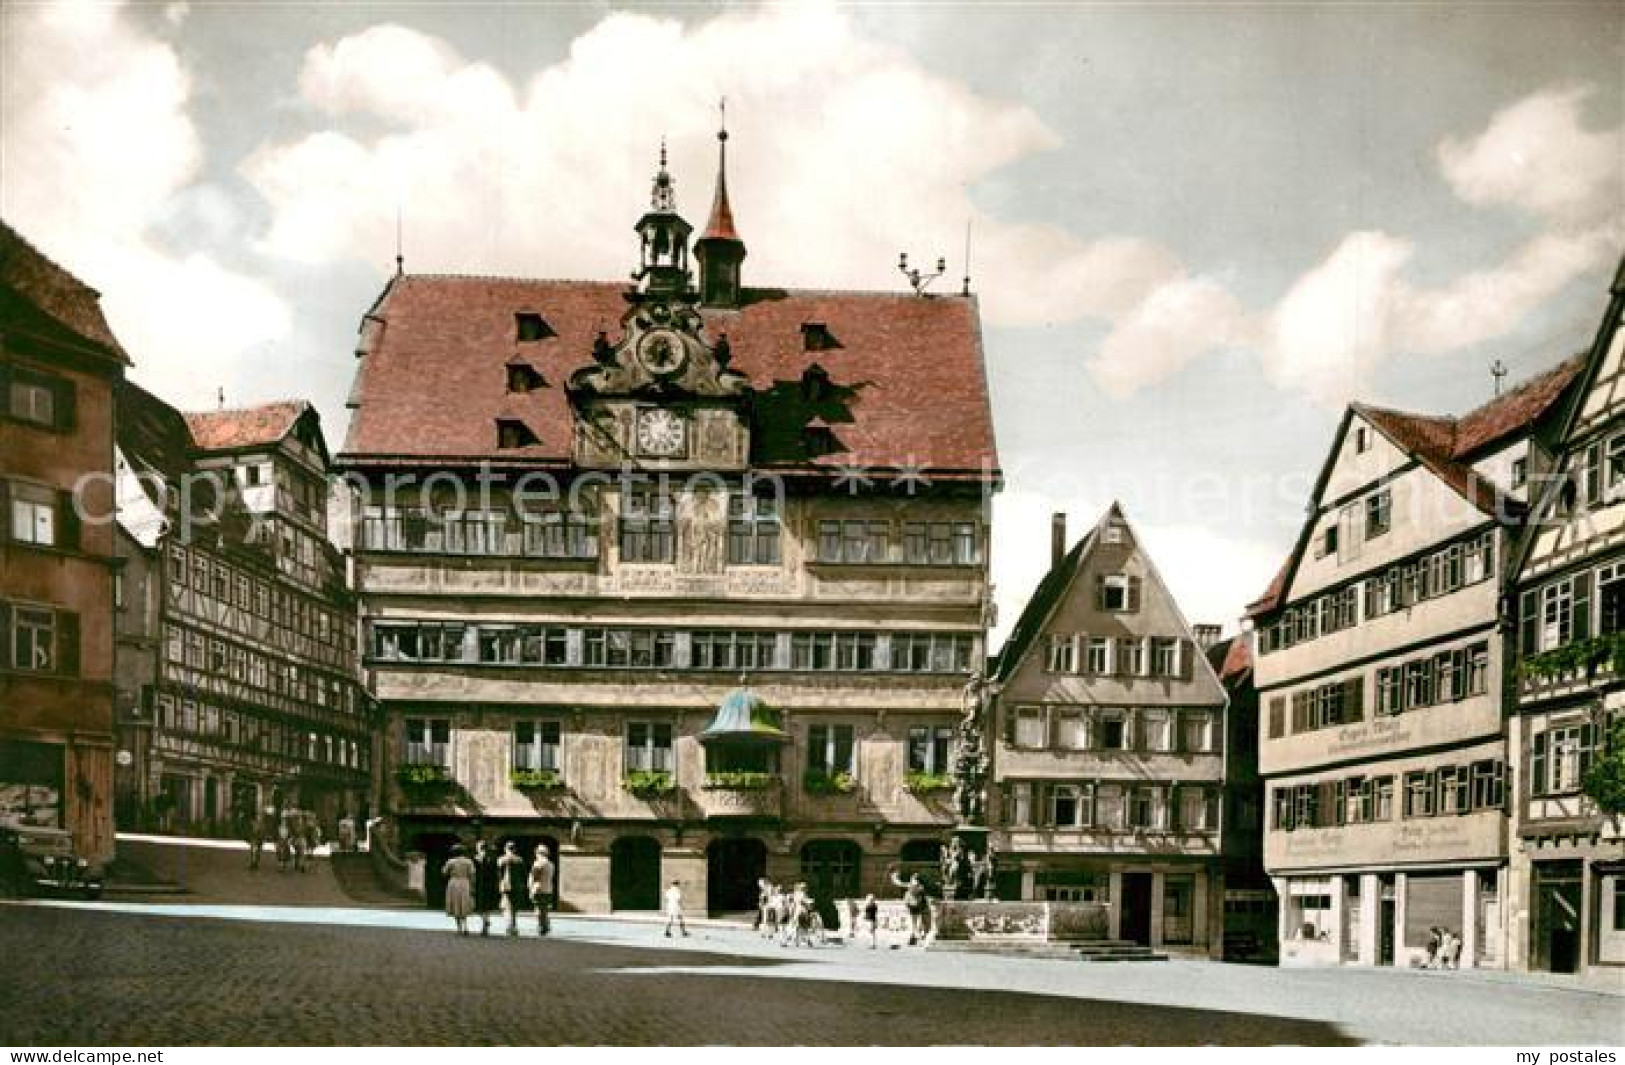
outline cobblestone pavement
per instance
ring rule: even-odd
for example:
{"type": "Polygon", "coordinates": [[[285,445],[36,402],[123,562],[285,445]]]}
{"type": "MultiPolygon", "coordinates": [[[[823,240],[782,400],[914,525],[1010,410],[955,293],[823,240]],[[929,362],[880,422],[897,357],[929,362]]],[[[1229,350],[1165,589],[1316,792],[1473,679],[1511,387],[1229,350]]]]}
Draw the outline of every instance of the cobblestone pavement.
{"type": "Polygon", "coordinates": [[[682,949],[612,945],[566,934],[551,940],[461,937],[438,931],[166,916],[103,908],[0,905],[0,934],[8,959],[0,975],[0,1029],[6,1041],[27,1045],[330,1045],[334,1044],[905,1045],[926,1042],[1009,1044],[1334,1044],[1348,1041],[1328,1023],[1016,992],[868,984],[829,979],[774,980],[776,970],[800,966],[786,959],[717,954],[718,942],[682,949]]]}

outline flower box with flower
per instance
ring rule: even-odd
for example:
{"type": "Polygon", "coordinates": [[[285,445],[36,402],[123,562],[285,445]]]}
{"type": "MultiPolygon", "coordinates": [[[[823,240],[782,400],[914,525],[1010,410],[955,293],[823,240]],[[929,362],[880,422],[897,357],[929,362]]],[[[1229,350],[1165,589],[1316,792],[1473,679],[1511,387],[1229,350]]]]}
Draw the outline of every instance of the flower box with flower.
{"type": "Polygon", "coordinates": [[[673,773],[665,770],[633,770],[626,773],[623,779],[623,788],[636,797],[644,800],[668,797],[678,791],[673,773]]]}
{"type": "Polygon", "coordinates": [[[947,774],[911,771],[905,775],[904,789],[914,795],[925,795],[949,791],[955,786],[952,778],[947,774]]]}
{"type": "Polygon", "coordinates": [[[816,795],[838,795],[849,794],[855,789],[856,783],[850,772],[838,771],[834,773],[814,770],[806,773],[803,778],[803,789],[806,793],[816,795]]]}
{"type": "Polygon", "coordinates": [[[514,788],[525,791],[541,792],[562,790],[565,786],[563,779],[555,770],[515,768],[510,771],[510,783],[514,788]]]}
{"type": "Polygon", "coordinates": [[[702,787],[709,790],[738,790],[743,791],[764,790],[777,784],[779,779],[776,774],[752,771],[715,771],[707,773],[702,787]]]}

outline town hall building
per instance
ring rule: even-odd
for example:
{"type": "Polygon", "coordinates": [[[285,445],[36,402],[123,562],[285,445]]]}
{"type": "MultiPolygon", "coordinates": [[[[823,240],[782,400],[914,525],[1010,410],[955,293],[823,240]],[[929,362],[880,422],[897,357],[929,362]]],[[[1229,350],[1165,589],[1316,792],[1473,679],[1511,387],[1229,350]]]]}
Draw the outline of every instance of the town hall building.
{"type": "Polygon", "coordinates": [[[384,720],[385,801],[401,851],[423,854],[431,901],[448,848],[479,836],[549,847],[559,864],[561,907],[586,912],[655,908],[663,884],[677,880],[692,911],[737,912],[755,908],[758,877],[805,882],[820,901],[885,889],[898,866],[934,859],[951,818],[950,749],[967,681],[984,659],[989,603],[989,496],[1001,484],[974,297],[750,287],[728,195],[724,154],[708,226],[695,242],[663,160],[628,254],[637,265],[633,284],[397,273],[361,321],[350,433],[336,462],[356,488],[355,586],[361,601],[366,660],[384,720]]]}

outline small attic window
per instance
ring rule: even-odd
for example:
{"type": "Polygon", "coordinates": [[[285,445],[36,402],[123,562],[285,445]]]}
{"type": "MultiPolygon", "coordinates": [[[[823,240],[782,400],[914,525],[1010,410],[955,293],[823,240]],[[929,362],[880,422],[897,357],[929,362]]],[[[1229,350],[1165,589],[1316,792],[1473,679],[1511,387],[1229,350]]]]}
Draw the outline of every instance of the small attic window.
{"type": "Polygon", "coordinates": [[[557,333],[540,314],[532,312],[518,312],[516,318],[517,341],[522,342],[534,342],[556,337],[557,333]]]}
{"type": "Polygon", "coordinates": [[[830,391],[830,378],[827,370],[815,362],[803,372],[800,384],[802,397],[805,402],[819,402],[826,398],[830,391]]]}
{"type": "Polygon", "coordinates": [[[1368,428],[1362,426],[1355,429],[1354,438],[1355,450],[1357,454],[1362,454],[1369,450],[1370,445],[1369,432],[1368,428]]]}
{"type": "Polygon", "coordinates": [[[1104,532],[1104,542],[1110,544],[1120,544],[1124,542],[1125,538],[1123,526],[1118,521],[1109,521],[1105,527],[1104,532]]]}
{"type": "Polygon", "coordinates": [[[545,380],[540,372],[530,365],[523,363],[509,363],[507,367],[507,390],[511,393],[526,393],[545,386],[545,380]]]}
{"type": "Polygon", "coordinates": [[[838,349],[843,347],[829,330],[826,324],[822,322],[804,322],[801,326],[804,350],[811,352],[838,349]]]}
{"type": "Polygon", "coordinates": [[[539,439],[524,422],[514,419],[497,419],[498,449],[514,449],[539,444],[539,439]]]}

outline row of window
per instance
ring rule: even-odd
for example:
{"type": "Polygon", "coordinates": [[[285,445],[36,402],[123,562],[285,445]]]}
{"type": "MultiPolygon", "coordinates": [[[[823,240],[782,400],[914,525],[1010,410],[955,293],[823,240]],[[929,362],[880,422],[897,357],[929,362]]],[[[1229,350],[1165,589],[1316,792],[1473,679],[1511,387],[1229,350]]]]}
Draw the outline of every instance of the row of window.
{"type": "Polygon", "coordinates": [[[1203,832],[1216,831],[1220,826],[1221,788],[1205,784],[1139,784],[1091,781],[1071,782],[1015,782],[1004,785],[1005,822],[1013,827],[1118,831],[1203,832]]]}
{"type": "Polygon", "coordinates": [[[1211,753],[1216,750],[1215,731],[1216,714],[1212,710],[1196,708],[1166,709],[1158,708],[1062,707],[1016,706],[1008,739],[1016,748],[1035,749],[1211,753]]]}
{"type": "Polygon", "coordinates": [[[891,521],[868,519],[831,519],[819,521],[817,558],[820,562],[850,564],[972,565],[981,562],[980,536],[975,522],[901,522],[900,538],[895,534],[891,521]]]}
{"type": "Polygon", "coordinates": [[[1045,670],[1051,673],[1082,673],[1087,675],[1165,678],[1187,677],[1191,653],[1189,641],[1173,637],[1105,637],[1079,633],[1051,633],[1046,647],[1045,670]]]}
{"type": "Polygon", "coordinates": [[[207,701],[161,693],[155,699],[156,724],[165,733],[192,737],[260,753],[318,764],[367,771],[370,767],[370,749],[365,739],[289,725],[213,705],[207,701]]]}
{"type": "MultiPolygon", "coordinates": [[[[369,550],[566,559],[596,559],[601,551],[596,504],[589,501],[587,509],[437,511],[369,506],[363,511],[362,546],[369,550]]],[[[980,537],[976,523],[904,521],[896,529],[891,521],[830,519],[819,522],[817,559],[825,563],[862,564],[972,565],[981,562],[980,537]]],[[[644,486],[630,488],[618,521],[619,556],[623,562],[656,564],[673,562],[683,529],[673,492],[644,486]]],[[[781,516],[778,498],[734,492],[728,495],[726,559],[728,565],[778,565],[781,561],[781,516]]]]}
{"type": "MultiPolygon", "coordinates": [[[[1489,650],[1487,641],[1461,648],[1430,654],[1376,670],[1375,713],[1390,716],[1487,693],[1489,680],[1489,650]]],[[[1368,711],[1365,702],[1365,682],[1362,674],[1291,693],[1291,734],[1298,734],[1366,720],[1368,711]]],[[[1275,740],[1288,734],[1287,696],[1272,696],[1268,703],[1268,737],[1275,740]]]]}
{"type": "MultiPolygon", "coordinates": [[[[853,724],[825,723],[808,725],[804,768],[810,773],[830,775],[842,773],[857,777],[856,730],[853,724]]],[[[558,719],[539,718],[516,721],[512,728],[512,768],[560,772],[562,725],[558,719]]],[[[671,723],[659,721],[628,721],[624,733],[624,758],[626,771],[670,771],[674,768],[673,753],[674,731],[671,723]]],[[[409,716],[404,719],[405,740],[404,761],[409,764],[429,764],[452,768],[452,723],[450,718],[409,716]]],[[[909,772],[943,774],[949,771],[955,729],[947,726],[911,726],[906,739],[907,765],[909,772]]]]}
{"type": "Polygon", "coordinates": [[[650,669],[941,672],[969,672],[975,641],[969,633],[936,633],[848,631],[680,630],[643,628],[567,627],[557,625],[375,622],[371,625],[370,651],[378,660],[562,667],[650,669]]]}
{"type": "Polygon", "coordinates": [[[79,672],[79,618],[77,614],[47,607],[0,600],[0,669],[64,676],[76,676],[79,672]]]}
{"type": "MultiPolygon", "coordinates": [[[[1396,779],[1395,775],[1361,776],[1272,788],[1272,828],[1281,831],[1386,822],[1394,820],[1396,779]]],[[[1504,809],[1507,771],[1500,760],[1481,760],[1469,764],[1431,768],[1404,773],[1400,786],[1401,815],[1405,820],[1504,809]]]]}
{"type": "Polygon", "coordinates": [[[1268,654],[1354,627],[1361,622],[1403,610],[1428,599],[1439,598],[1493,577],[1495,532],[1491,530],[1330,592],[1283,611],[1276,620],[1258,631],[1259,654],[1268,654]]]}
{"type": "Polygon", "coordinates": [[[1560,578],[1522,592],[1520,606],[1520,650],[1525,656],[1559,648],[1569,643],[1625,631],[1625,560],[1560,578]]]}
{"type": "Polygon", "coordinates": [[[206,673],[212,677],[231,680],[266,693],[314,706],[330,708],[348,714],[356,711],[356,684],[344,677],[325,674],[307,666],[168,622],[164,632],[167,660],[175,665],[206,673]]]}
{"type": "Polygon", "coordinates": [[[269,643],[278,649],[319,661],[334,668],[345,669],[351,664],[352,631],[346,615],[311,598],[286,589],[273,580],[231,564],[203,550],[175,543],[169,546],[168,585],[171,597],[178,602],[184,590],[193,592],[192,611],[255,642],[269,643]],[[212,604],[226,609],[214,611],[212,604]]]}

